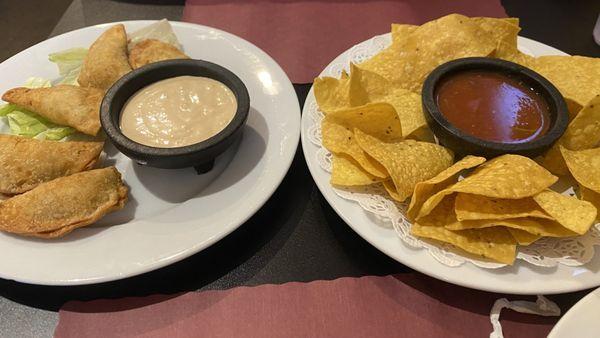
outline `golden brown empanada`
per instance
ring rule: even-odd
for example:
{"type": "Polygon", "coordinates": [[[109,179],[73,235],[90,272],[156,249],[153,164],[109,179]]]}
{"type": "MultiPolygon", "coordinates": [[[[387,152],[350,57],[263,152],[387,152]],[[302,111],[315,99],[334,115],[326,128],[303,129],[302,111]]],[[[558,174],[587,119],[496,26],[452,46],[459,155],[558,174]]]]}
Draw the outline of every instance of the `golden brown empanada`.
{"type": "Polygon", "coordinates": [[[62,125],[71,126],[79,131],[89,135],[95,136],[98,132],[100,128],[99,111],[104,92],[95,88],[87,88],[70,85],[58,85],[53,87],[35,88],[27,88],[21,87],[8,90],[2,97],[3,100],[20,106],[36,113],[57,124],[62,125]]]}
{"type": "Polygon", "coordinates": [[[91,169],[98,159],[103,147],[103,142],[64,142],[33,139],[10,135],[0,135],[0,193],[7,194],[18,194],[32,189],[44,182],[50,181],[56,178],[91,169]]]}
{"type": "Polygon", "coordinates": [[[111,211],[122,209],[126,202],[128,189],[122,182],[120,173],[113,167],[107,167],[78,173],[41,184],[32,190],[0,202],[0,230],[27,236],[46,237],[44,238],[62,236],[76,228],[85,226],[94,223],[111,211]]]}
{"type": "Polygon", "coordinates": [[[84,60],[78,80],[79,85],[86,87],[94,87],[106,90],[123,75],[131,71],[127,56],[127,39],[125,29],[122,24],[117,24],[104,32],[91,46],[84,60]]]}

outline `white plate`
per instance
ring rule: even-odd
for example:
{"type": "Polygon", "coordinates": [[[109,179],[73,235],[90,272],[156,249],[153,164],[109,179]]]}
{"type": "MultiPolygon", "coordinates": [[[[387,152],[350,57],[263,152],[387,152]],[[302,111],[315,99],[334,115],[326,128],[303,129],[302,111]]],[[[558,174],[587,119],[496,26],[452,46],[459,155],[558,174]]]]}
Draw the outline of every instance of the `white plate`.
{"type": "MultiPolygon", "coordinates": [[[[309,169],[318,187],[331,206],[346,223],[363,238],[381,251],[404,265],[438,279],[463,286],[487,291],[518,294],[545,294],[562,293],[586,289],[600,285],[600,259],[598,255],[582,267],[570,267],[562,265],[551,268],[538,267],[519,260],[512,266],[496,269],[483,269],[470,264],[463,264],[457,267],[451,267],[441,264],[424,249],[411,248],[401,241],[393,229],[376,224],[375,218],[355,203],[339,197],[332,189],[329,183],[330,175],[319,166],[316,157],[318,147],[308,140],[308,129],[312,123],[307,115],[308,107],[316,103],[312,88],[305,102],[302,123],[302,146],[309,169]]],[[[523,51],[537,56],[544,55],[564,55],[566,54],[554,48],[532,40],[519,37],[518,44],[523,51]]],[[[348,59],[350,49],[332,61],[330,65],[338,64],[348,59]]],[[[368,40],[356,46],[360,48],[367,45],[368,40]]]]}
{"type": "Polygon", "coordinates": [[[599,319],[600,303],[600,288],[587,295],[578,302],[566,313],[562,317],[549,334],[548,338],[568,338],[572,337],[583,338],[595,338],[600,336],[600,323],[599,319]]]}
{"type": "MultiPolygon", "coordinates": [[[[299,104],[290,80],[274,60],[256,46],[231,34],[212,28],[188,23],[170,22],[186,53],[192,57],[220,64],[238,75],[248,88],[251,102],[251,109],[241,142],[219,158],[213,171],[206,175],[196,176],[193,169],[163,170],[137,166],[110,146],[105,149],[109,156],[108,164],[115,164],[131,189],[130,200],[125,209],[110,215],[94,226],[77,230],[62,239],[50,241],[24,238],[0,233],[0,277],[33,284],[64,285],[96,283],[128,277],[162,267],[185,258],[206,248],[239,227],[264,204],[281,182],[291,164],[299,141],[300,118],[299,104]]],[[[59,77],[55,65],[48,61],[48,54],[72,47],[87,47],[112,23],[89,27],[67,33],[42,42],[16,55],[0,64],[0,92],[22,85],[28,76],[39,76],[52,79],[59,77]]],[[[123,22],[130,33],[155,21],[128,21],[123,22]]]]}

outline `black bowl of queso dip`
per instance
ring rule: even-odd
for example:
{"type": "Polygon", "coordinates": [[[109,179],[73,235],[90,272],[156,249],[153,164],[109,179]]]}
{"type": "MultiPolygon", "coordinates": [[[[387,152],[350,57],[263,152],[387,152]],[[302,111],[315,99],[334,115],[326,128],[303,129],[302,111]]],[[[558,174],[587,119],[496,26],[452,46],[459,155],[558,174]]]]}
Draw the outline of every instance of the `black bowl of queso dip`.
{"type": "Polygon", "coordinates": [[[508,153],[532,157],[543,154],[565,132],[568,122],[568,111],[564,99],[557,89],[546,79],[532,70],[511,62],[491,58],[475,57],[454,60],[441,65],[432,71],[425,80],[422,91],[423,108],[429,126],[440,142],[460,155],[472,154],[489,158],[508,153]]]}
{"type": "Polygon", "coordinates": [[[164,61],[150,64],[132,71],[121,78],[108,90],[101,104],[100,119],[103,128],[118,150],[140,164],[154,167],[171,169],[193,167],[201,174],[212,169],[214,159],[232,145],[241,135],[248,115],[250,104],[248,91],[243,83],[235,74],[220,66],[206,61],[186,59],[164,61]]]}

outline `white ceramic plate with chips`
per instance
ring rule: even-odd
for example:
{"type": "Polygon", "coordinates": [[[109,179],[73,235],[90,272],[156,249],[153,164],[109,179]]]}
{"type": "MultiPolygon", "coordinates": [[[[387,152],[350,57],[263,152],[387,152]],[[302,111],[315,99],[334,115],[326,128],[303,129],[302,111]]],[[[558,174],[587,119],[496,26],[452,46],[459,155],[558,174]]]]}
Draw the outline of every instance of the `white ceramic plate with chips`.
{"type": "MultiPolygon", "coordinates": [[[[591,261],[582,266],[574,266],[558,265],[554,267],[542,267],[533,265],[518,259],[514,265],[495,269],[484,269],[468,263],[453,267],[439,263],[426,249],[416,249],[407,245],[398,237],[393,228],[384,226],[371,214],[352,201],[343,198],[336,194],[330,185],[330,174],[319,165],[317,153],[320,147],[309,140],[310,129],[315,122],[309,117],[309,110],[317,105],[312,88],[305,102],[302,121],[302,146],[309,169],[322,194],[337,213],[353,230],[379,250],[402,264],[433,277],[458,285],[487,291],[517,294],[548,294],[563,293],[586,289],[600,285],[600,254],[596,254],[591,261]]],[[[387,37],[388,41],[392,38],[389,34],[360,43],[351,48],[332,61],[326,68],[336,70],[346,67],[349,59],[357,59],[351,53],[359,53],[374,47],[387,37]]],[[[518,42],[519,49],[534,56],[549,55],[567,55],[562,51],[530,39],[519,37],[518,42]]]]}
{"type": "MultiPolygon", "coordinates": [[[[130,199],[125,209],[109,215],[93,226],[79,229],[63,238],[52,240],[31,239],[0,233],[0,277],[33,284],[64,285],[97,283],[123,278],[153,270],[183,259],[208,247],[239,227],[263,205],[276,189],[289,169],[298,144],[300,125],[300,112],[298,100],[290,80],[276,62],[256,46],[236,36],[213,28],[188,23],[170,22],[185,52],[193,58],[211,61],[227,68],[239,76],[249,89],[251,108],[242,140],[216,160],[215,169],[204,175],[196,175],[192,168],[179,170],[161,170],[137,165],[108,144],[105,148],[108,158],[103,165],[116,165],[130,189],[130,199]]],[[[48,61],[48,54],[74,47],[88,47],[111,23],[84,28],[49,39],[25,50],[0,64],[0,92],[20,86],[31,76],[53,79],[58,77],[56,66],[48,61]]],[[[128,32],[144,27],[155,21],[123,21],[128,32]]]]}

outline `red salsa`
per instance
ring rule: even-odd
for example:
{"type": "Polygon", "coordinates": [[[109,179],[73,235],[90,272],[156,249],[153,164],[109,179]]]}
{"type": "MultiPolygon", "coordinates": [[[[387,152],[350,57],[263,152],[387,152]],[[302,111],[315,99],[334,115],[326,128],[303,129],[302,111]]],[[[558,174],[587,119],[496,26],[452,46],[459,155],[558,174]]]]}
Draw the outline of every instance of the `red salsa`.
{"type": "Polygon", "coordinates": [[[479,70],[472,70],[454,74],[445,79],[437,86],[435,95],[438,107],[449,122],[465,133],[484,140],[505,143],[519,143],[531,141],[542,136],[547,132],[550,123],[549,108],[547,100],[529,86],[515,77],[493,71],[479,70]]]}

